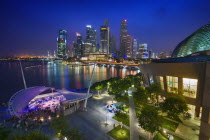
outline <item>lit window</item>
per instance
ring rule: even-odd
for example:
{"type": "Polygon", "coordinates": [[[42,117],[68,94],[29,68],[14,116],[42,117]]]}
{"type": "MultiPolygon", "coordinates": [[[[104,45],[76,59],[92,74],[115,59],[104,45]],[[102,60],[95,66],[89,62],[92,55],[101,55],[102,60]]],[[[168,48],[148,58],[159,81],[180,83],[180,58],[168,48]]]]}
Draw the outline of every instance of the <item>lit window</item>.
{"type": "Polygon", "coordinates": [[[167,78],[167,82],[168,92],[177,93],[178,93],[178,77],[169,76],[165,77],[167,78]]]}
{"type": "Polygon", "coordinates": [[[198,80],[196,79],[183,78],[183,95],[188,97],[195,98],[196,98],[197,90],[197,84],[198,80]]]}
{"type": "Polygon", "coordinates": [[[161,87],[162,90],[164,90],[164,84],[163,77],[161,76],[157,76],[157,82],[161,87]]]}

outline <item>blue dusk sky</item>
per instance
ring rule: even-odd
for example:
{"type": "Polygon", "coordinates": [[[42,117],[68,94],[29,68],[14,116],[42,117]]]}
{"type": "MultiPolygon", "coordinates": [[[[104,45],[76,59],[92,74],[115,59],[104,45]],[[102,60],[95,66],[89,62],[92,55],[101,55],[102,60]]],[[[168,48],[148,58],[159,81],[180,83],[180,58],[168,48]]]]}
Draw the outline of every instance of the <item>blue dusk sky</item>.
{"type": "Polygon", "coordinates": [[[84,39],[86,25],[92,25],[93,28],[96,28],[99,36],[99,27],[104,24],[104,19],[109,19],[109,23],[112,34],[116,36],[117,40],[117,48],[119,48],[119,36],[121,20],[126,19],[128,26],[128,33],[138,40],[139,43],[147,43],[149,48],[155,52],[168,51],[166,52],[173,51],[177,44],[199,28],[204,25],[210,22],[210,0],[73,0],[12,0],[0,0],[0,56],[36,55],[47,55],[48,50],[52,51],[56,49],[56,37],[57,39],[59,29],[66,29],[68,33],[68,46],[72,45],[72,41],[76,40],[76,32],[81,33],[84,39]]]}

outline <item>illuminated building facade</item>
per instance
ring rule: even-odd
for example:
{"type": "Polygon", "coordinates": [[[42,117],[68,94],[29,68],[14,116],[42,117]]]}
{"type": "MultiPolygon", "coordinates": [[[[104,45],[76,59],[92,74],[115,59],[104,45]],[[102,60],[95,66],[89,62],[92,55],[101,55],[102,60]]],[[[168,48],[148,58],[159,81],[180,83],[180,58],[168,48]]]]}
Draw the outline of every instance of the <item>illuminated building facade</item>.
{"type": "Polygon", "coordinates": [[[83,56],[84,54],[84,45],[81,34],[77,33],[76,34],[77,39],[76,44],[75,42],[73,48],[74,52],[73,50],[74,54],[74,57],[79,58],[83,56]]]}
{"type": "Polygon", "coordinates": [[[133,58],[136,58],[137,53],[138,45],[137,39],[133,39],[132,48],[132,54],[133,58]]]}
{"type": "Polygon", "coordinates": [[[67,57],[67,31],[65,30],[59,30],[59,35],[57,39],[57,55],[59,58],[63,58],[67,57]]]}
{"type": "Polygon", "coordinates": [[[92,26],[91,25],[87,25],[86,28],[86,38],[85,43],[90,43],[93,45],[91,46],[96,46],[97,44],[97,38],[96,29],[92,28],[92,26]]]}
{"type": "MultiPolygon", "coordinates": [[[[175,95],[182,94],[186,100],[189,108],[189,112],[191,116],[192,121],[197,120],[195,121],[200,121],[200,125],[197,126],[201,128],[200,129],[199,140],[209,140],[210,136],[210,98],[210,92],[209,88],[210,84],[210,63],[206,62],[190,62],[192,61],[186,62],[179,63],[181,62],[174,63],[174,61],[178,61],[178,57],[176,60],[172,59],[173,63],[166,59],[162,59],[160,63],[158,59],[156,63],[144,64],[140,64],[140,69],[144,76],[144,83],[148,85],[155,83],[160,85],[163,91],[159,96],[158,100],[160,101],[166,96],[173,94],[175,95]]],[[[199,60],[196,57],[194,60],[199,60]]],[[[185,60],[187,59],[189,58],[185,58],[185,60]]]]}
{"type": "Polygon", "coordinates": [[[110,47],[109,49],[110,45],[109,43],[110,43],[109,35],[110,37],[109,28],[109,27],[105,25],[103,26],[101,26],[100,29],[100,51],[101,53],[105,53],[109,54],[109,53],[110,47]]]}
{"type": "Polygon", "coordinates": [[[113,55],[114,55],[115,52],[116,54],[116,39],[114,35],[113,34],[110,38],[110,48],[109,53],[113,55]]]}
{"type": "Polygon", "coordinates": [[[207,24],[196,31],[180,43],[178,45],[173,52],[172,55],[173,58],[179,57],[183,57],[191,54],[194,53],[202,51],[210,50],[210,24],[207,24]]]}
{"type": "Polygon", "coordinates": [[[140,58],[144,58],[142,59],[147,58],[148,58],[148,51],[147,44],[145,43],[143,44],[139,44],[138,56],[136,57],[140,58]]]}
{"type": "Polygon", "coordinates": [[[126,56],[126,51],[127,37],[127,22],[126,24],[127,21],[126,20],[122,20],[120,27],[120,47],[121,57],[125,58],[126,56]]]}
{"type": "Polygon", "coordinates": [[[127,35],[126,48],[126,58],[131,58],[132,56],[132,36],[131,35],[127,35]]]}

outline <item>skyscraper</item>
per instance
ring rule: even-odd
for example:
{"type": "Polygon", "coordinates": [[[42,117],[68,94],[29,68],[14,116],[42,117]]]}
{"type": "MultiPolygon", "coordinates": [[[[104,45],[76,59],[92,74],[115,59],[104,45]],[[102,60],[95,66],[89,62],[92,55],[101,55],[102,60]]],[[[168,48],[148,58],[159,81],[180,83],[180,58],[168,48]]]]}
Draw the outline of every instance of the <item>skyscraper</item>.
{"type": "Polygon", "coordinates": [[[139,44],[139,51],[138,49],[139,57],[142,58],[148,58],[148,54],[147,45],[146,43],[142,44],[139,44]]]}
{"type": "Polygon", "coordinates": [[[85,43],[90,43],[93,45],[91,46],[96,46],[97,44],[97,40],[96,29],[92,28],[92,26],[91,25],[87,25],[86,28],[86,38],[85,43]]]}
{"type": "Polygon", "coordinates": [[[109,26],[108,19],[105,19],[104,24],[104,25],[100,27],[100,52],[109,54],[110,52],[110,30],[108,24],[109,26]]]}
{"type": "Polygon", "coordinates": [[[152,58],[152,51],[151,48],[148,52],[148,58],[152,58]]]}
{"type": "Polygon", "coordinates": [[[133,58],[136,58],[137,53],[138,45],[137,39],[133,39],[133,42],[132,47],[133,45],[132,50],[132,54],[133,58]]]}
{"type": "Polygon", "coordinates": [[[84,47],[81,34],[77,33],[76,34],[77,40],[75,44],[74,42],[74,57],[80,58],[81,57],[84,55],[84,48],[82,47],[84,47]]]}
{"type": "Polygon", "coordinates": [[[126,58],[131,58],[132,56],[132,36],[131,35],[127,35],[126,48],[126,58]]]}
{"type": "Polygon", "coordinates": [[[109,53],[113,55],[115,52],[116,54],[116,39],[114,35],[113,34],[110,38],[110,46],[109,53]]]}
{"type": "Polygon", "coordinates": [[[127,37],[127,25],[126,20],[122,20],[120,28],[120,45],[121,57],[126,57],[126,51],[127,37]]]}
{"type": "Polygon", "coordinates": [[[67,57],[67,31],[65,30],[59,30],[59,35],[57,39],[57,55],[59,58],[63,58],[67,57]]]}
{"type": "Polygon", "coordinates": [[[109,27],[105,26],[101,26],[100,29],[100,52],[109,54],[109,27]]]}

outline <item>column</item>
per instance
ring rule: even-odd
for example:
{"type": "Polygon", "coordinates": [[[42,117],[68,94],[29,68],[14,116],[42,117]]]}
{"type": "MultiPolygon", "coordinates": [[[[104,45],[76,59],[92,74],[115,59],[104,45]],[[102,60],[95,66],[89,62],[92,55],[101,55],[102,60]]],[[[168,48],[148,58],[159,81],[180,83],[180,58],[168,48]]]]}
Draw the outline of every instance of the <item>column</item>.
{"type": "Polygon", "coordinates": [[[164,91],[167,92],[168,91],[167,82],[166,76],[163,76],[164,87],[164,91]]]}
{"type": "Polygon", "coordinates": [[[178,94],[183,94],[183,78],[182,77],[178,77],[178,94]]]}

